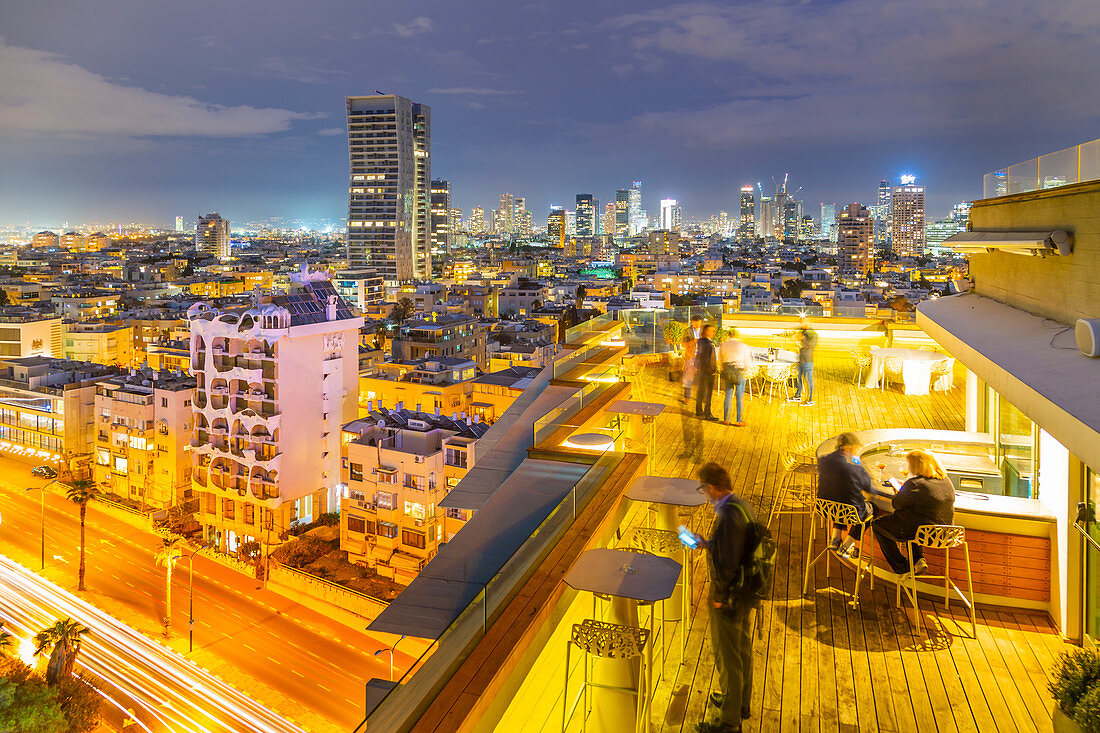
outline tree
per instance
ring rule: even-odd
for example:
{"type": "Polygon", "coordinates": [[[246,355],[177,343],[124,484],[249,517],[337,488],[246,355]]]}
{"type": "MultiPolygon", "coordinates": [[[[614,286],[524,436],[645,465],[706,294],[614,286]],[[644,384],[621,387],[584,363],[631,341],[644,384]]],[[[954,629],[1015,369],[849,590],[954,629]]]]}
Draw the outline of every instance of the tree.
{"type": "Polygon", "coordinates": [[[0,307],[6,306],[10,303],[8,295],[6,290],[0,289],[0,307]]]}
{"type": "Polygon", "coordinates": [[[583,302],[587,294],[587,290],[585,286],[579,285],[576,290],[576,295],[575,299],[577,304],[579,305],[583,304],[583,302]]]}
{"type": "Polygon", "coordinates": [[[73,481],[67,490],[66,497],[79,506],[80,532],[80,554],[78,574],[78,590],[85,591],[85,574],[86,570],[85,555],[85,533],[87,504],[92,500],[98,497],[99,493],[94,481],[86,478],[81,478],[73,481]]]}
{"type": "Polygon", "coordinates": [[[890,300],[888,304],[895,312],[909,312],[913,310],[913,306],[907,299],[907,298],[901,295],[897,295],[890,300]]]}
{"type": "Polygon", "coordinates": [[[183,541],[175,537],[175,539],[164,539],[162,548],[157,551],[155,558],[156,564],[166,569],[165,603],[165,614],[163,623],[165,636],[171,636],[171,602],[172,574],[175,566],[182,555],[181,546],[183,541]]]}
{"type": "Polygon", "coordinates": [[[669,321],[665,326],[663,332],[663,337],[666,343],[675,350],[678,348],[682,340],[685,328],[683,324],[677,321],[669,321]]]}
{"type": "Polygon", "coordinates": [[[82,637],[90,632],[89,628],[69,618],[57,622],[35,635],[34,639],[36,656],[50,649],[50,655],[47,663],[46,678],[47,684],[52,686],[63,680],[68,679],[72,674],[77,655],[80,649],[82,637]]]}
{"type": "Polygon", "coordinates": [[[802,291],[809,286],[801,278],[792,278],[782,283],[779,289],[778,293],[781,298],[798,298],[802,297],[802,291]]]}
{"type": "Polygon", "coordinates": [[[14,643],[12,635],[3,630],[3,623],[0,621],[0,658],[8,657],[14,647],[14,643]]]}
{"type": "Polygon", "coordinates": [[[96,729],[100,721],[101,697],[86,679],[80,675],[75,675],[61,682],[57,687],[58,701],[68,725],[66,733],[88,733],[96,729]]]}
{"type": "Polygon", "coordinates": [[[62,733],[68,726],[65,716],[57,699],[58,691],[49,686],[27,666],[18,660],[11,659],[0,664],[0,731],[18,731],[22,733],[62,733]]]}
{"type": "Polygon", "coordinates": [[[396,323],[402,323],[408,319],[412,314],[414,310],[414,305],[411,299],[406,297],[398,300],[391,312],[388,319],[396,323]]]}

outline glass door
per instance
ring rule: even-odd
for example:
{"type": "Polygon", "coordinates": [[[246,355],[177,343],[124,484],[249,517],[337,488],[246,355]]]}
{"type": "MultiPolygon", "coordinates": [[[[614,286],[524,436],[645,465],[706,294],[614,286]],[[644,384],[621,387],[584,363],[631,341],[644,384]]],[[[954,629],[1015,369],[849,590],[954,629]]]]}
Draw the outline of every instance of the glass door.
{"type": "Polygon", "coordinates": [[[1086,646],[1095,649],[1100,641],[1100,525],[1096,520],[1097,505],[1100,504],[1100,473],[1086,468],[1086,500],[1088,509],[1087,518],[1079,528],[1086,534],[1083,539],[1084,549],[1084,641],[1086,646]]]}

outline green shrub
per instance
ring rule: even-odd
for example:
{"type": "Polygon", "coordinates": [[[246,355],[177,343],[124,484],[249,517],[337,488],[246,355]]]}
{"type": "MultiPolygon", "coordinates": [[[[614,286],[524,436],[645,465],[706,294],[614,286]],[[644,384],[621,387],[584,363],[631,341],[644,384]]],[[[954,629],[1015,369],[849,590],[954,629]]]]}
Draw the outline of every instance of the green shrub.
{"type": "Polygon", "coordinates": [[[283,564],[296,568],[301,568],[307,566],[316,561],[333,550],[333,543],[327,542],[311,536],[303,536],[296,540],[280,546],[273,554],[274,559],[283,564]]]}
{"type": "Polygon", "coordinates": [[[1064,713],[1072,718],[1088,731],[1100,731],[1100,655],[1084,650],[1075,650],[1062,656],[1047,688],[1064,713]],[[1092,722],[1088,725],[1077,719],[1078,708],[1082,708],[1082,715],[1092,722]]]}

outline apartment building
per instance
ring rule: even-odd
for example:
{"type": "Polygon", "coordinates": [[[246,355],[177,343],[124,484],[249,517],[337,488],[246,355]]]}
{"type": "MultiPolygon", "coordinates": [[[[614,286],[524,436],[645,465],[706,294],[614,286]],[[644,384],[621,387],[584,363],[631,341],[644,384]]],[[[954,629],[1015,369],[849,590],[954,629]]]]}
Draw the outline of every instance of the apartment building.
{"type": "Polygon", "coordinates": [[[0,357],[15,357],[34,356],[61,357],[63,346],[63,323],[60,317],[44,315],[35,311],[16,308],[0,308],[0,357]]]}
{"type": "Polygon", "coordinates": [[[391,342],[391,356],[396,361],[411,361],[444,357],[462,358],[472,360],[481,368],[487,367],[486,345],[487,339],[487,329],[476,317],[461,315],[433,315],[427,319],[404,324],[391,342]]]}
{"type": "Polygon", "coordinates": [[[476,418],[460,419],[405,409],[380,409],[343,426],[341,442],[342,462],[341,477],[347,488],[341,504],[341,549],[347,550],[349,561],[375,568],[379,574],[406,585],[436,553],[441,542],[449,541],[469,517],[465,510],[443,510],[436,505],[476,461],[476,442],[489,428],[476,418]]]}
{"type": "Polygon", "coordinates": [[[466,409],[471,388],[469,383],[477,374],[477,364],[469,359],[452,357],[438,357],[407,362],[388,361],[380,364],[370,373],[361,373],[359,380],[359,392],[360,408],[369,410],[376,406],[396,409],[401,405],[431,411],[440,411],[446,414],[461,412],[466,409]]]}
{"type": "Polygon", "coordinates": [[[132,500],[151,510],[164,510],[192,496],[191,478],[192,468],[189,450],[193,416],[192,405],[196,382],[193,377],[146,369],[133,371],[98,382],[95,388],[94,406],[96,435],[93,477],[107,491],[132,500]]]}
{"type": "Polygon", "coordinates": [[[499,311],[517,316],[524,316],[548,301],[548,289],[540,282],[520,278],[501,290],[499,298],[499,311]]]}
{"type": "Polygon", "coordinates": [[[96,323],[65,323],[63,354],[64,358],[113,365],[130,368],[135,362],[133,328],[127,325],[100,322],[96,323]]]}
{"type": "Polygon", "coordinates": [[[343,298],[361,313],[374,306],[380,305],[385,299],[384,282],[382,276],[371,270],[360,269],[343,271],[337,273],[333,281],[336,290],[343,298]]]}
{"type": "Polygon", "coordinates": [[[88,288],[53,292],[50,299],[54,307],[55,314],[67,320],[79,322],[112,316],[117,312],[119,296],[111,291],[88,288]]]}
{"type": "Polygon", "coordinates": [[[242,541],[255,540],[269,545],[296,522],[307,522],[338,505],[340,465],[340,428],[357,416],[358,333],[364,319],[354,315],[325,274],[304,269],[290,276],[291,289],[239,311],[218,311],[201,302],[189,308],[191,369],[195,377],[192,485],[199,494],[199,519],[207,540],[222,551],[235,552],[242,541]]]}
{"type": "Polygon", "coordinates": [[[75,471],[77,466],[86,464],[93,450],[93,414],[96,382],[117,375],[117,369],[105,365],[56,359],[43,356],[0,358],[0,451],[35,465],[66,460],[75,471]]]}

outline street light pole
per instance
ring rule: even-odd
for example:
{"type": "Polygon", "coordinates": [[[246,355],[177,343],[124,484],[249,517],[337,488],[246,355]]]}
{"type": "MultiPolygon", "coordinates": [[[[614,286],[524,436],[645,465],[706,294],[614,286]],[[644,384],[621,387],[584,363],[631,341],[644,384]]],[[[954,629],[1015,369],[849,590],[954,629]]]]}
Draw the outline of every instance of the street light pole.
{"type": "Polygon", "coordinates": [[[36,490],[40,490],[40,499],[41,503],[40,514],[40,525],[41,555],[40,559],[41,565],[43,571],[45,567],[45,506],[46,486],[53,482],[52,481],[41,487],[30,487],[26,489],[27,492],[36,490]]]}
{"type": "Polygon", "coordinates": [[[203,544],[186,555],[189,565],[189,653],[193,652],[194,607],[193,602],[193,559],[196,553],[208,545],[203,544]]]}
{"type": "Polygon", "coordinates": [[[375,657],[384,652],[389,652],[389,679],[392,683],[394,676],[394,652],[397,645],[407,636],[403,635],[391,646],[382,648],[373,653],[375,657]]]}

